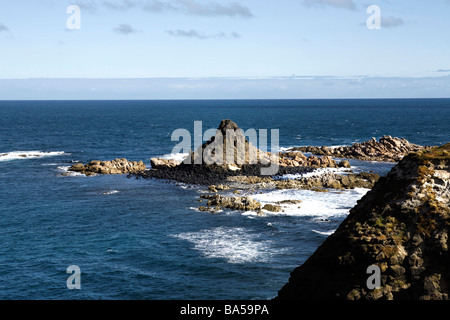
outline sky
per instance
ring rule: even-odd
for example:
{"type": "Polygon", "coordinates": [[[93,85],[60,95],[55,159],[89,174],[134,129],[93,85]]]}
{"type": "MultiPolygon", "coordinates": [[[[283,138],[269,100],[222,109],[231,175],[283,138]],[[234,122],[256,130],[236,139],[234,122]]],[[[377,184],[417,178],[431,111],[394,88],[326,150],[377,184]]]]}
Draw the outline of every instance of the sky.
{"type": "Polygon", "coordinates": [[[194,0],[1,0],[0,5],[0,100],[31,99],[244,99],[271,98],[282,99],[323,98],[409,98],[450,97],[450,0],[419,1],[411,0],[194,0]],[[368,28],[368,20],[373,23],[374,11],[366,11],[372,4],[380,8],[380,29],[368,28]],[[74,16],[75,11],[68,10],[74,6],[79,7],[79,16],[74,16]]]}

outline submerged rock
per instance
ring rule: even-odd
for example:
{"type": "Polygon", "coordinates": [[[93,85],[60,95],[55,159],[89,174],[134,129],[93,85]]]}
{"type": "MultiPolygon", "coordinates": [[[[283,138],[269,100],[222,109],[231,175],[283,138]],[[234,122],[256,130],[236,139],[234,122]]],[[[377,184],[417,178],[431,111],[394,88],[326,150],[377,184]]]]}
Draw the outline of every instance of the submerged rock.
{"type": "Polygon", "coordinates": [[[298,200],[288,199],[287,200],[283,200],[275,202],[278,204],[298,204],[302,203],[302,200],[298,200]]]}
{"type": "Polygon", "coordinates": [[[273,212],[278,212],[282,211],[281,206],[272,204],[265,204],[262,208],[262,209],[273,212]]]}
{"type": "Polygon", "coordinates": [[[339,227],[316,251],[307,261],[292,272],[288,283],[280,290],[276,299],[315,299],[328,300],[333,299],[366,300],[393,299],[448,300],[450,287],[450,255],[449,251],[450,207],[450,143],[443,146],[422,150],[404,157],[385,177],[380,178],[373,188],[358,203],[339,227]],[[372,273],[367,271],[370,266],[377,266],[381,273],[379,277],[380,285],[378,289],[368,285],[372,273]]]}
{"type": "Polygon", "coordinates": [[[351,166],[348,160],[344,160],[340,161],[338,165],[340,169],[341,168],[351,168],[351,166]]]}

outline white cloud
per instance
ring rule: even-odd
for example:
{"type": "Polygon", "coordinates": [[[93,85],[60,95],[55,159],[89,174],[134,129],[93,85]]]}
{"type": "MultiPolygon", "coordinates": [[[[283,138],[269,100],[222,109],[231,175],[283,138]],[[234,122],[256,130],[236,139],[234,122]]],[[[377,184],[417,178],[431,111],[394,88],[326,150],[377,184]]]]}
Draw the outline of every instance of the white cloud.
{"type": "Polygon", "coordinates": [[[134,33],[139,32],[139,30],[133,28],[131,25],[127,24],[120,24],[120,25],[112,30],[115,32],[121,34],[126,35],[134,33]]]}
{"type": "Polygon", "coordinates": [[[77,0],[73,1],[73,0],[68,2],[71,4],[79,6],[79,7],[82,12],[97,13],[99,9],[98,6],[98,5],[95,1],[81,0],[77,0]]]}
{"type": "Polygon", "coordinates": [[[353,0],[303,0],[303,4],[308,7],[328,7],[326,6],[340,8],[344,9],[355,10],[356,6],[356,5],[353,0]]]}
{"type": "Polygon", "coordinates": [[[2,23],[0,23],[0,32],[5,32],[10,30],[2,23]]]}
{"type": "Polygon", "coordinates": [[[132,0],[122,0],[118,2],[116,1],[104,1],[103,4],[106,7],[110,9],[123,11],[137,6],[139,3],[139,2],[132,0]]]}
{"type": "Polygon", "coordinates": [[[253,16],[253,15],[248,8],[236,2],[231,3],[224,5],[219,3],[213,2],[205,3],[201,3],[194,0],[177,0],[176,4],[180,9],[188,14],[204,16],[219,16],[240,17],[249,18],[253,16]]]}
{"type": "Polygon", "coordinates": [[[388,28],[397,27],[402,25],[405,23],[403,19],[396,17],[391,16],[385,17],[381,16],[381,27],[384,28],[388,28]]]}
{"type": "Polygon", "coordinates": [[[222,16],[246,18],[251,18],[253,15],[249,8],[237,2],[223,3],[223,1],[217,2],[202,2],[195,0],[171,0],[167,1],[157,0],[106,0],[99,2],[94,0],[90,1],[84,0],[71,0],[83,10],[94,13],[103,8],[111,10],[124,11],[137,8],[138,9],[154,13],[167,12],[175,12],[188,15],[207,16],[222,16]]]}
{"type": "Polygon", "coordinates": [[[239,33],[235,32],[228,33],[222,32],[220,32],[212,34],[207,34],[200,32],[196,30],[183,30],[177,29],[175,30],[169,30],[165,32],[169,34],[169,35],[177,37],[183,37],[201,39],[234,39],[242,37],[239,33]]]}

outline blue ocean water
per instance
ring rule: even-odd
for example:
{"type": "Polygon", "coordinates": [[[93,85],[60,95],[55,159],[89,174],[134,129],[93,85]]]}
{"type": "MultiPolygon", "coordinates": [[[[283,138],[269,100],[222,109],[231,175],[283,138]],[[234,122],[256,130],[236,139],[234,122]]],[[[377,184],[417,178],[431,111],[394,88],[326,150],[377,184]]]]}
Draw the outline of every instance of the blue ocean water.
{"type": "MultiPolygon", "coordinates": [[[[62,175],[74,161],[107,160],[122,157],[132,160],[142,160],[149,166],[150,157],[170,154],[176,143],[170,140],[174,129],[183,128],[193,132],[194,121],[203,121],[203,130],[217,127],[221,119],[231,119],[244,129],[279,129],[281,147],[312,145],[348,145],[384,135],[403,137],[414,143],[425,145],[439,145],[450,141],[450,99],[395,99],[391,100],[276,100],[164,101],[0,101],[0,299],[271,299],[287,281],[291,270],[305,261],[345,217],[348,211],[367,190],[321,193],[306,191],[280,190],[254,195],[262,203],[288,199],[302,199],[300,207],[291,207],[281,214],[268,214],[262,217],[249,213],[230,211],[214,214],[197,211],[198,199],[204,188],[162,181],[129,178],[120,175],[100,176],[62,175]],[[81,268],[81,290],[68,290],[66,268],[75,264],[81,268]]],[[[352,161],[356,169],[386,173],[393,164],[352,161]]]]}

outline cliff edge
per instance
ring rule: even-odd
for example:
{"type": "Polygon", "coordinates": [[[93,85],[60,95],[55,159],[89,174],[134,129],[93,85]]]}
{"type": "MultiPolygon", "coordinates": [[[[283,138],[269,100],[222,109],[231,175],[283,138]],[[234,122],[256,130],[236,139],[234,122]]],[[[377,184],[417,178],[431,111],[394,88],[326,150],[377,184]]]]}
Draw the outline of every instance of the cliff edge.
{"type": "Polygon", "coordinates": [[[293,271],[287,284],[280,290],[276,299],[313,299],[376,300],[380,299],[399,300],[448,300],[450,287],[450,260],[448,235],[450,223],[450,142],[442,146],[424,149],[406,156],[384,177],[380,178],[373,188],[358,203],[339,227],[316,251],[306,262],[293,271]],[[376,275],[369,272],[371,266],[377,266],[379,273],[379,285],[375,288],[368,285],[371,276],[376,275]]]}

